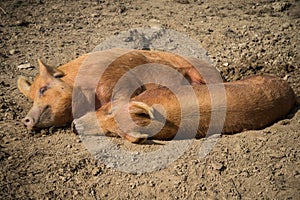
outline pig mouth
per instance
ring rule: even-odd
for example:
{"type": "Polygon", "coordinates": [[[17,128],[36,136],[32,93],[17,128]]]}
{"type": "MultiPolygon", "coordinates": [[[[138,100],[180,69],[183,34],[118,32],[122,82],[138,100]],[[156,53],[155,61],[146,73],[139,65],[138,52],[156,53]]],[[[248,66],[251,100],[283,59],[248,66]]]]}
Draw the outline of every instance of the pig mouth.
{"type": "Polygon", "coordinates": [[[51,107],[47,105],[48,106],[45,106],[36,122],[35,127],[39,128],[48,127],[53,125],[52,122],[53,121],[51,115],[52,117],[52,114],[51,107]]]}

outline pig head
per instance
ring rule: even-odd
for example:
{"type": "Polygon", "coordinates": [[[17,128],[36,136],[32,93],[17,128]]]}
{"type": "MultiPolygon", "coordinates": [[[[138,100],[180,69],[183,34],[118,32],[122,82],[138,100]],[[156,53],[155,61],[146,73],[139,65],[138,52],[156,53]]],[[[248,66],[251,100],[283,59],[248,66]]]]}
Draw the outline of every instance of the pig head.
{"type": "Polygon", "coordinates": [[[31,85],[23,76],[18,79],[18,88],[23,94],[34,102],[32,107],[25,118],[22,121],[29,130],[36,128],[48,127],[53,126],[64,126],[72,121],[72,86],[63,81],[61,78],[65,76],[64,72],[56,68],[50,67],[38,60],[39,64],[39,74],[31,85]]]}

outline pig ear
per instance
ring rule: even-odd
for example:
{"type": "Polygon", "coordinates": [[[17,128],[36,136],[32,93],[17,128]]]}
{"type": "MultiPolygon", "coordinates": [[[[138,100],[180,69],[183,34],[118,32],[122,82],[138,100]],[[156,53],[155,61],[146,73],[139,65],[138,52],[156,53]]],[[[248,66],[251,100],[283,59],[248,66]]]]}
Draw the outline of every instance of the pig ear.
{"type": "Polygon", "coordinates": [[[41,61],[42,60],[38,59],[39,67],[39,69],[40,75],[45,77],[49,76],[53,76],[55,78],[60,78],[66,75],[65,74],[63,71],[62,71],[54,67],[49,66],[41,61]]]}
{"type": "Polygon", "coordinates": [[[30,88],[31,84],[22,76],[18,79],[17,84],[18,88],[22,94],[23,93],[26,97],[29,97],[30,88]]]}
{"type": "Polygon", "coordinates": [[[129,103],[129,112],[133,114],[143,114],[150,115],[148,116],[152,119],[154,119],[154,117],[153,112],[154,112],[153,108],[142,102],[133,101],[129,103]]]}

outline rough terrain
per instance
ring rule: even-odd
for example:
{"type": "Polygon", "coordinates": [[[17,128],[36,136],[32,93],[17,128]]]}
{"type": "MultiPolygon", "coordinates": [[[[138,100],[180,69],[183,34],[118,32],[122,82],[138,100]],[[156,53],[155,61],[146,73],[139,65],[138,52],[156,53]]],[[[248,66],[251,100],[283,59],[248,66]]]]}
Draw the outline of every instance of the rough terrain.
{"type": "MultiPolygon", "coordinates": [[[[58,66],[92,50],[107,38],[132,28],[158,26],[179,31],[198,41],[207,51],[224,78],[229,82],[253,74],[272,74],[286,79],[298,95],[300,95],[300,57],[299,53],[300,41],[299,33],[300,27],[300,2],[296,0],[251,0],[247,1],[237,0],[232,1],[226,0],[219,1],[197,0],[109,1],[103,0],[75,1],[14,0],[0,2],[0,167],[0,199],[159,199],[300,199],[300,112],[297,108],[286,118],[263,130],[248,131],[234,135],[222,136],[209,154],[203,159],[198,155],[199,149],[204,140],[194,140],[191,148],[180,158],[165,168],[149,173],[126,173],[105,165],[93,157],[87,150],[77,135],[72,132],[70,128],[50,129],[29,133],[20,122],[32,105],[16,88],[16,81],[19,75],[34,77],[37,73],[37,58],[41,57],[48,63],[54,66],[58,66]],[[20,64],[31,63],[30,67],[24,66],[20,64]]],[[[154,145],[137,146],[115,138],[111,139],[121,147],[134,151],[151,151],[154,145]]]]}

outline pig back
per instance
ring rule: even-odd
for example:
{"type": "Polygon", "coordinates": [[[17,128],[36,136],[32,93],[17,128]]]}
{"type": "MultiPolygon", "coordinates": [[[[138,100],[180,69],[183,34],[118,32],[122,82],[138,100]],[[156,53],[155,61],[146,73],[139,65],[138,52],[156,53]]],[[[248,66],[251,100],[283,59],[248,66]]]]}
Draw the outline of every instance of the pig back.
{"type": "Polygon", "coordinates": [[[246,130],[261,129],[285,117],[291,110],[294,107],[296,98],[295,94],[286,81],[272,76],[253,76],[240,81],[225,84],[227,105],[226,118],[223,130],[223,133],[232,133],[239,132],[246,130]]]}

